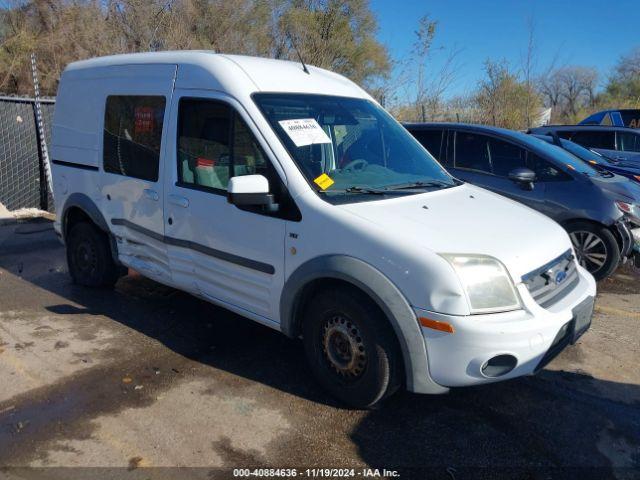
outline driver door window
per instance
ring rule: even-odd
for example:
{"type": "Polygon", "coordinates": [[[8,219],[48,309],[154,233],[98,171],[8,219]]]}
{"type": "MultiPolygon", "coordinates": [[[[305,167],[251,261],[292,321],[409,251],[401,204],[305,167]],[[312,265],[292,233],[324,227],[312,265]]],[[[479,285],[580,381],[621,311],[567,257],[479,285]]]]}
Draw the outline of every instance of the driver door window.
{"type": "Polygon", "coordinates": [[[572,177],[547,161],[534,154],[530,154],[528,160],[529,168],[535,172],[536,176],[536,181],[543,182],[547,182],[568,181],[572,180],[572,177]]]}
{"type": "Polygon", "coordinates": [[[513,144],[492,138],[489,141],[489,148],[491,165],[493,174],[502,177],[507,177],[510,172],[517,168],[526,167],[526,152],[521,148],[513,144]]]}
{"type": "Polygon", "coordinates": [[[230,177],[254,174],[266,175],[266,162],[263,152],[256,142],[246,124],[230,106],[224,103],[210,100],[190,99],[182,99],[179,106],[178,149],[177,153],[178,169],[178,181],[181,186],[199,188],[221,193],[225,193],[230,177]]]}
{"type": "Polygon", "coordinates": [[[487,137],[471,133],[461,132],[456,132],[455,137],[455,168],[465,169],[477,171],[484,173],[491,173],[491,167],[487,137]]]}

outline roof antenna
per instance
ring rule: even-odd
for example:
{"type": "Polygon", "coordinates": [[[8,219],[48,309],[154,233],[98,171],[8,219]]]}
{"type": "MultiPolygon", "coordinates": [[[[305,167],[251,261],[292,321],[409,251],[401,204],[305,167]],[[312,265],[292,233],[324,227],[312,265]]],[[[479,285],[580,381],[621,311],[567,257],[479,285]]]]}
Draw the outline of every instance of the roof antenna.
{"type": "Polygon", "coordinates": [[[290,43],[297,55],[301,64],[302,64],[303,70],[306,74],[310,75],[310,72],[307,67],[293,39],[292,35],[289,33],[287,34],[290,43]]]}

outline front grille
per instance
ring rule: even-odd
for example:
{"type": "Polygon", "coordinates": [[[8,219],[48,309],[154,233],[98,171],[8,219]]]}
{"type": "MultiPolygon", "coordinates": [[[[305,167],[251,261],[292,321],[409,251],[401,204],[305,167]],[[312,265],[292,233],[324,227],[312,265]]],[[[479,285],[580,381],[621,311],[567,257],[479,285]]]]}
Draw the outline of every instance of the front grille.
{"type": "Polygon", "coordinates": [[[570,293],[579,281],[575,259],[570,249],[567,252],[545,265],[523,276],[522,280],[535,301],[543,308],[547,308],[560,300],[570,293]]]}

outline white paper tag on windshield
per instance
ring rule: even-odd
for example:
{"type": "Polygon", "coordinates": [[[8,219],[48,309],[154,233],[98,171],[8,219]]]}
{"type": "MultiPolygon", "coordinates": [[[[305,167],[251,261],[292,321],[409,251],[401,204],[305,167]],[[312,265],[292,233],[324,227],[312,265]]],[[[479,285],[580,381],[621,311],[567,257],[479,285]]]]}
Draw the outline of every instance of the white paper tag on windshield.
{"type": "Polygon", "coordinates": [[[297,147],[300,147],[313,144],[320,144],[331,143],[330,139],[322,129],[315,119],[311,118],[305,119],[280,120],[279,123],[297,147]]]}

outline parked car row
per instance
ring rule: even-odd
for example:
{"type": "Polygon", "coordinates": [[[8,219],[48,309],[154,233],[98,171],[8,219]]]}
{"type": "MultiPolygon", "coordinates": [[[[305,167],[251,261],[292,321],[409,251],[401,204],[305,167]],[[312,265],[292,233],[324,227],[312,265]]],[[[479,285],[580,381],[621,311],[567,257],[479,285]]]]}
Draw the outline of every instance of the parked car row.
{"type": "Polygon", "coordinates": [[[627,209],[636,209],[637,195],[630,183],[600,172],[553,145],[524,134],[458,125],[410,127],[451,172],[438,163],[406,130],[362,89],[342,76],[304,64],[199,51],[132,54],[81,61],[67,66],[60,80],[52,134],[52,155],[57,233],[65,245],[72,281],[90,287],[112,287],[127,266],[163,284],[181,289],[302,341],[312,373],[329,392],[351,405],[369,408],[402,386],[417,393],[445,393],[451,388],[481,384],[536,373],[590,327],[597,285],[585,266],[602,278],[632,248],[627,209]],[[564,223],[570,236],[550,216],[564,223]],[[488,190],[505,193],[517,202],[488,190]]]}
{"type": "Polygon", "coordinates": [[[595,167],[567,150],[548,142],[524,133],[494,127],[466,124],[422,123],[404,125],[436,159],[455,177],[516,200],[552,218],[565,228],[569,235],[580,264],[589,270],[597,280],[607,277],[624,261],[634,254],[635,239],[640,227],[640,183],[595,167]]]}

